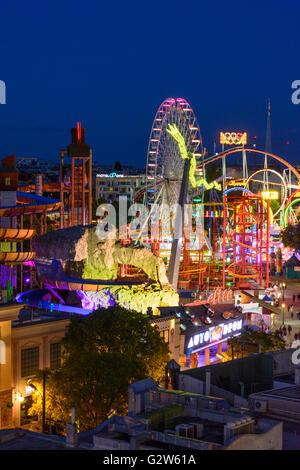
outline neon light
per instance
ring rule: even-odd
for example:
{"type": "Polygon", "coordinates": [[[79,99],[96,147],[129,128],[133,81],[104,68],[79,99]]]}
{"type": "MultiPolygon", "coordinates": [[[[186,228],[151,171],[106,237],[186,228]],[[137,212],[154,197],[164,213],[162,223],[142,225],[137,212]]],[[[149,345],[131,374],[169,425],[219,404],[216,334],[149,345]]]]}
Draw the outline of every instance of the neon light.
{"type": "Polygon", "coordinates": [[[212,189],[213,187],[217,190],[221,191],[222,189],[222,188],[221,184],[220,184],[215,181],[208,183],[203,177],[198,180],[197,185],[200,186],[201,184],[207,189],[212,189]]]}
{"type": "Polygon", "coordinates": [[[210,295],[207,300],[207,303],[212,304],[220,303],[231,299],[232,297],[232,290],[223,290],[220,288],[216,288],[215,292],[210,295]]]}
{"type": "Polygon", "coordinates": [[[188,343],[187,348],[188,349],[194,348],[200,346],[205,343],[207,348],[207,343],[211,343],[222,340],[225,336],[229,336],[234,333],[241,332],[243,325],[243,318],[238,320],[232,321],[228,323],[221,324],[215,327],[212,327],[208,330],[199,333],[191,337],[190,338],[188,343]]]}
{"type": "Polygon", "coordinates": [[[182,158],[185,159],[190,158],[189,180],[191,184],[194,188],[203,185],[207,189],[212,189],[214,186],[218,190],[222,191],[222,186],[215,181],[209,183],[202,177],[197,181],[195,177],[195,172],[197,165],[195,154],[187,152],[187,150],[184,138],[175,124],[168,124],[168,128],[166,130],[176,141],[178,144],[180,153],[182,158]]]}
{"type": "Polygon", "coordinates": [[[241,191],[249,193],[252,195],[254,195],[250,190],[244,187],[232,187],[234,188],[229,188],[223,192],[223,196],[224,196],[230,192],[235,191],[241,191]]]}
{"type": "Polygon", "coordinates": [[[278,191],[263,191],[262,194],[263,199],[266,200],[277,200],[279,198],[279,194],[278,191]]]}
{"type": "Polygon", "coordinates": [[[231,145],[246,145],[247,143],[247,134],[245,131],[244,133],[238,132],[220,132],[220,144],[231,145]]]}
{"type": "Polygon", "coordinates": [[[280,213],[283,208],[286,201],[287,193],[287,187],[282,175],[277,171],[270,168],[265,168],[267,169],[261,169],[256,171],[248,177],[247,182],[247,187],[252,178],[258,174],[263,172],[263,173],[267,171],[276,175],[282,181],[284,189],[284,195],[282,199],[282,202],[278,210],[273,214],[273,211],[272,214],[273,219],[280,213]]]}
{"type": "MultiPolygon", "coordinates": [[[[266,155],[271,157],[277,160],[283,164],[287,167],[293,172],[299,182],[300,180],[300,173],[289,163],[285,160],[278,156],[268,152],[259,150],[256,150],[252,148],[251,149],[247,148],[248,149],[242,149],[246,152],[252,153],[250,152],[261,154],[259,155],[264,156],[266,155]]],[[[239,148],[237,149],[229,149],[221,153],[208,158],[204,161],[205,166],[206,165],[224,157],[241,151],[239,148]]]]}
{"type": "Polygon", "coordinates": [[[81,127],[81,123],[79,122],[77,122],[77,135],[78,143],[81,143],[82,131],[81,127]]]}
{"type": "Polygon", "coordinates": [[[189,158],[184,138],[175,124],[169,124],[167,129],[166,130],[176,141],[178,144],[180,152],[182,158],[185,159],[189,158]]]}
{"type": "Polygon", "coordinates": [[[227,186],[246,186],[246,180],[231,180],[227,182],[227,186]]]}
{"type": "Polygon", "coordinates": [[[288,211],[295,203],[300,202],[300,198],[296,198],[298,199],[295,199],[289,203],[284,212],[283,221],[284,227],[287,227],[288,223],[287,216],[288,218],[288,211]]]}

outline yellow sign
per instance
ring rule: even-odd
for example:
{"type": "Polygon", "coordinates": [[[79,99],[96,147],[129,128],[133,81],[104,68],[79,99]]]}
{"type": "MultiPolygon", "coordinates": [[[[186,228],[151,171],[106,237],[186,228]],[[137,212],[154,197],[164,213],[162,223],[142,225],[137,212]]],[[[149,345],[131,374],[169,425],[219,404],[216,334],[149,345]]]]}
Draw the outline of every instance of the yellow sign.
{"type": "Polygon", "coordinates": [[[220,132],[220,144],[231,145],[246,145],[247,143],[247,134],[245,131],[244,133],[238,132],[220,132]]]}
{"type": "Polygon", "coordinates": [[[227,185],[230,186],[239,187],[246,186],[246,180],[231,180],[227,182],[227,185]]]}
{"type": "Polygon", "coordinates": [[[263,191],[262,194],[263,199],[266,200],[277,200],[279,198],[279,194],[278,191],[263,191]]]}

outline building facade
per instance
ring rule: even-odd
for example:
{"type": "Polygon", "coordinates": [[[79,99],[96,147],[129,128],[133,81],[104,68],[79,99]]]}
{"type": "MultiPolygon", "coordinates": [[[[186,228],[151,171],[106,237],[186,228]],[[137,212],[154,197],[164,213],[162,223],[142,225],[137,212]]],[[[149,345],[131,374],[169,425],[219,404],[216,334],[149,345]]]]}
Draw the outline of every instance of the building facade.
{"type": "Polygon", "coordinates": [[[118,201],[119,196],[126,196],[130,202],[133,202],[137,190],[141,188],[145,181],[145,175],[126,175],[113,172],[109,174],[96,174],[95,190],[95,194],[96,200],[101,199],[105,199],[109,203],[113,203],[114,201],[118,201]]]}
{"type": "MultiPolygon", "coordinates": [[[[35,377],[38,371],[47,368],[54,369],[60,367],[62,350],[61,342],[66,333],[70,318],[61,314],[54,317],[48,317],[44,314],[34,317],[22,319],[20,312],[23,306],[19,304],[2,304],[0,310],[0,429],[27,425],[25,411],[29,402],[32,391],[29,381],[35,377]]],[[[152,327],[157,326],[161,337],[168,343],[171,357],[177,361],[179,360],[181,335],[180,334],[180,319],[173,315],[159,316],[149,317],[152,327]]]]}

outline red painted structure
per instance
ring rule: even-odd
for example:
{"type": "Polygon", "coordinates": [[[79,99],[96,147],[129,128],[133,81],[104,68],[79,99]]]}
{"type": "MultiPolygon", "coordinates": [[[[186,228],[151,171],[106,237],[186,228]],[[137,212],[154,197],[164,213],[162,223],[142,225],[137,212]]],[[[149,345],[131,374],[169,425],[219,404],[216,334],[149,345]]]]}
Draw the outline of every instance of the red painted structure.
{"type": "Polygon", "coordinates": [[[223,280],[222,285],[224,290],[226,287],[226,275],[232,279],[232,287],[239,288],[245,288],[249,287],[249,281],[254,281],[261,285],[264,281],[267,287],[269,284],[269,249],[270,227],[270,212],[269,201],[263,201],[262,197],[257,195],[241,194],[237,195],[225,195],[223,201],[224,206],[223,213],[223,280]],[[226,258],[230,258],[229,263],[226,258]]]}
{"type": "Polygon", "coordinates": [[[76,225],[86,225],[92,223],[92,152],[88,144],[85,143],[85,130],[79,122],[76,128],[71,128],[72,142],[67,148],[67,150],[61,150],[60,155],[60,197],[62,204],[60,214],[60,228],[70,227],[76,225]],[[65,164],[64,157],[67,154],[71,159],[71,165],[65,164]]]}

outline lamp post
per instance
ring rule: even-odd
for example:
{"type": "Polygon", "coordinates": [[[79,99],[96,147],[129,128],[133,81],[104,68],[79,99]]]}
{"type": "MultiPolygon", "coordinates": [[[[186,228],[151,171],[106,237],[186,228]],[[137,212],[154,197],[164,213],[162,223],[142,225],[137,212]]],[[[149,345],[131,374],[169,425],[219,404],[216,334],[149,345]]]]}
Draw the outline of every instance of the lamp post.
{"type": "Polygon", "coordinates": [[[284,326],[284,314],[285,304],[283,303],[281,304],[282,314],[282,326],[284,326]]]}
{"type": "Polygon", "coordinates": [[[42,371],[43,377],[43,394],[41,394],[41,393],[35,385],[31,383],[28,383],[28,386],[33,390],[39,392],[42,397],[42,433],[45,433],[45,421],[46,395],[46,372],[44,371],[42,371]]]}
{"type": "Polygon", "coordinates": [[[286,283],[282,283],[282,300],[284,300],[284,294],[286,286],[286,283]]]}

